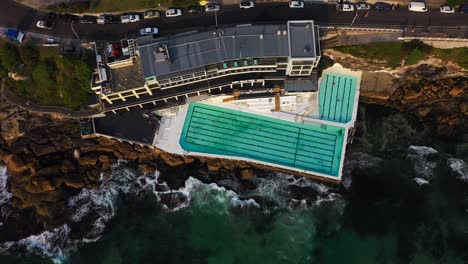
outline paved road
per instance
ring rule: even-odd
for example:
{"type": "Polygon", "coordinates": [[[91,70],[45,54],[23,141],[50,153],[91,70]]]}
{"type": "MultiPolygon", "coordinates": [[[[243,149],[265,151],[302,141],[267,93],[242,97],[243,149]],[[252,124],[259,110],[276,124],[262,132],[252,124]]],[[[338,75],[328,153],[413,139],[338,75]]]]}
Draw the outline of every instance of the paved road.
{"type": "MultiPolygon", "coordinates": [[[[224,7],[217,15],[218,25],[225,24],[264,23],[268,22],[277,23],[295,19],[312,19],[321,25],[351,25],[355,17],[355,12],[337,12],[333,6],[316,4],[307,5],[305,9],[290,9],[285,3],[273,3],[271,4],[259,4],[253,9],[242,10],[235,6],[224,7]]],[[[402,9],[394,11],[360,11],[358,18],[354,20],[353,26],[393,27],[400,28],[406,27],[411,28],[428,29],[434,32],[443,32],[452,37],[468,38],[468,15],[459,13],[453,14],[443,14],[435,9],[425,13],[411,13],[403,7],[402,9]]],[[[191,15],[185,15],[175,18],[162,18],[147,20],[143,20],[138,23],[106,25],[88,24],[74,24],[73,28],[80,39],[90,40],[102,40],[115,39],[135,35],[139,28],[149,26],[156,26],[160,28],[161,34],[172,34],[215,25],[215,14],[209,13],[191,15]]],[[[38,29],[35,25],[45,14],[36,10],[21,5],[12,0],[2,0],[0,4],[0,26],[16,28],[26,31],[31,31],[63,37],[76,38],[70,23],[58,20],[53,30],[38,29]]]]}

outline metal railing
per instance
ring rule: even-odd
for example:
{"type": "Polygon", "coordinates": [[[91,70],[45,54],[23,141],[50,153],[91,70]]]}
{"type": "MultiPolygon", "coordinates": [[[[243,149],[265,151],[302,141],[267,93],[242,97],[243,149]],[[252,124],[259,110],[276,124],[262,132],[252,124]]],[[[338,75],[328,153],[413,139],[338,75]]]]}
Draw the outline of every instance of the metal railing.
{"type": "Polygon", "coordinates": [[[400,37],[397,39],[402,40],[410,40],[435,41],[443,41],[460,42],[468,42],[468,38],[449,38],[431,37],[400,37]]]}
{"type": "Polygon", "coordinates": [[[336,26],[319,26],[319,29],[338,30],[357,31],[367,31],[384,32],[388,32],[401,33],[404,31],[401,29],[381,28],[363,27],[356,27],[336,26]]]}

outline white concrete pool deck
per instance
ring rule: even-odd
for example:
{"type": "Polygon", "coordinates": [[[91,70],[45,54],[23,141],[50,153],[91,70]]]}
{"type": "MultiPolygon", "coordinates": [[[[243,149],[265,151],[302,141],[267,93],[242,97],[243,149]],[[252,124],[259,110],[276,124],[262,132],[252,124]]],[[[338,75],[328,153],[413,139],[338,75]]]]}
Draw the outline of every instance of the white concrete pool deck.
{"type": "MultiPolygon", "coordinates": [[[[274,98],[260,98],[239,100],[226,102],[222,100],[233,96],[231,95],[225,95],[200,98],[198,102],[211,105],[248,113],[260,115],[296,123],[309,124],[319,124],[336,126],[345,128],[345,140],[347,139],[350,128],[354,127],[357,114],[361,77],[362,72],[357,72],[345,69],[340,64],[336,64],[322,72],[324,76],[326,73],[346,75],[357,78],[356,91],[354,101],[354,107],[351,120],[346,123],[341,123],[318,119],[319,111],[318,92],[299,93],[281,97],[281,112],[274,112],[274,98]]],[[[343,144],[338,177],[328,175],[320,173],[314,173],[304,170],[242,157],[195,152],[189,152],[183,149],[179,143],[182,133],[189,105],[187,104],[156,112],[163,116],[160,127],[155,136],[153,146],[175,154],[201,156],[217,158],[225,158],[237,160],[244,160],[250,162],[271,166],[332,179],[337,180],[341,179],[345,153],[346,148],[346,144],[343,144]]]]}

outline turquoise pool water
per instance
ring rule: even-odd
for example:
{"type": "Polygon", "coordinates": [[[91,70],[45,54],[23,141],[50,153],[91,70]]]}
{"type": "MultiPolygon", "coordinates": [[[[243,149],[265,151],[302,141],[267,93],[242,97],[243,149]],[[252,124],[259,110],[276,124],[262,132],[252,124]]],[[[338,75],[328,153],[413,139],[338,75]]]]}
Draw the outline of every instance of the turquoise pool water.
{"type": "Polygon", "coordinates": [[[357,79],[354,77],[336,74],[327,73],[322,78],[319,90],[319,106],[320,118],[325,120],[343,123],[346,123],[350,121],[352,117],[357,84],[357,79]]]}
{"type": "Polygon", "coordinates": [[[188,110],[180,140],[182,148],[189,151],[222,155],[227,155],[247,158],[325,174],[338,177],[344,139],[345,129],[329,125],[300,124],[268,117],[200,103],[191,103],[188,110]]]}

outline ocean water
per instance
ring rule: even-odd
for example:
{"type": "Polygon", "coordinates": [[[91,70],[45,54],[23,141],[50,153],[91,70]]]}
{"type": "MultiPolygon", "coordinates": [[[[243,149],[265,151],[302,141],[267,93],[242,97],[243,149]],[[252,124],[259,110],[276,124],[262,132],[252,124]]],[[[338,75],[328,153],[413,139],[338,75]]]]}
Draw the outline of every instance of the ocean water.
{"type": "MultiPolygon", "coordinates": [[[[276,173],[255,180],[255,187],[247,190],[239,188],[239,183],[231,177],[218,184],[208,184],[191,177],[185,182],[185,186],[178,190],[171,190],[159,177],[158,171],[151,175],[142,175],[125,162],[115,164],[111,178],[103,178],[100,190],[84,190],[67,204],[74,211],[67,224],[34,236],[0,244],[0,263],[256,263],[468,263],[468,255],[468,137],[460,137],[453,141],[435,140],[431,132],[409,117],[382,108],[369,106],[360,108],[358,134],[353,145],[348,150],[342,187],[332,187],[307,179],[276,173]]],[[[6,173],[0,170],[0,208],[6,208],[10,196],[5,187],[6,173]]],[[[8,216],[8,209],[1,212],[3,218],[8,216]]]]}

